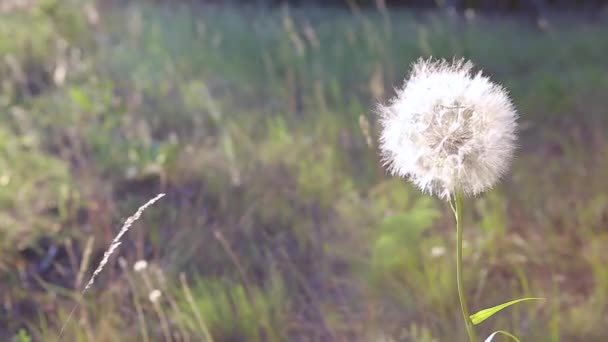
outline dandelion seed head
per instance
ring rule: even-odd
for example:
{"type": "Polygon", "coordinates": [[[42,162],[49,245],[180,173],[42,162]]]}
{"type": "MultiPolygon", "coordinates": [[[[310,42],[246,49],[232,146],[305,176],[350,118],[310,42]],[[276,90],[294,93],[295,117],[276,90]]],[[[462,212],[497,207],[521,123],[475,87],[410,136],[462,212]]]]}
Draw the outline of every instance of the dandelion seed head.
{"type": "Polygon", "coordinates": [[[408,178],[424,192],[446,199],[456,192],[475,195],[492,187],[505,172],[512,157],[515,146],[517,113],[506,91],[480,73],[472,74],[473,63],[458,59],[450,63],[444,60],[437,61],[420,59],[413,65],[410,76],[388,105],[379,107],[382,127],[380,147],[384,163],[392,174],[408,178]]]}

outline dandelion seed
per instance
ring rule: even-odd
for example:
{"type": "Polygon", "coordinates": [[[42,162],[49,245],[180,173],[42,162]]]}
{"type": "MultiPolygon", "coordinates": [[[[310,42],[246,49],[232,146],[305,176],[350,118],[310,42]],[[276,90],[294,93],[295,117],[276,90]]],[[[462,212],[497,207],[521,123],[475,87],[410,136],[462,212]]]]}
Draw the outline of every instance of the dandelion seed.
{"type": "Polygon", "coordinates": [[[473,63],[458,59],[450,63],[444,60],[437,61],[420,59],[413,65],[411,73],[404,86],[387,106],[379,106],[382,128],[380,147],[384,162],[391,173],[408,178],[423,191],[447,200],[457,192],[470,195],[476,195],[492,187],[505,172],[513,154],[515,146],[517,113],[506,91],[481,73],[472,74],[473,63]]]}
{"type": "Polygon", "coordinates": [[[149,293],[149,299],[152,303],[156,303],[160,298],[162,294],[161,290],[155,289],[149,293]]]}

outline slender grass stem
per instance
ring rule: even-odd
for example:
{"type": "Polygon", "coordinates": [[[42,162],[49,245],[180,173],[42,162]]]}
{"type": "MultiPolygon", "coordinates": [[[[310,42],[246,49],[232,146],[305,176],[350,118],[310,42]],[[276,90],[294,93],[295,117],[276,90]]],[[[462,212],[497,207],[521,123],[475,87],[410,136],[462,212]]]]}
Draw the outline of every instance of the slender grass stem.
{"type": "Polygon", "coordinates": [[[461,309],[465,323],[470,342],[477,342],[477,339],[467,306],[466,295],[464,290],[462,268],[462,242],[463,238],[462,215],[462,201],[460,193],[456,193],[454,197],[455,204],[454,208],[457,230],[457,286],[461,309]]]}

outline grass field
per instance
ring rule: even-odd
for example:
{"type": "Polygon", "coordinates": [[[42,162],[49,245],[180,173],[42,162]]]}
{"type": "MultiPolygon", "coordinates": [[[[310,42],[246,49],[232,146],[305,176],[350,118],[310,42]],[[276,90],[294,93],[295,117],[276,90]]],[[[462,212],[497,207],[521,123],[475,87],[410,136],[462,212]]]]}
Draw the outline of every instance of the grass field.
{"type": "Polygon", "coordinates": [[[498,329],[510,330],[525,341],[603,341],[607,339],[608,249],[608,126],[606,120],[608,104],[608,19],[553,18],[544,30],[521,18],[477,15],[466,19],[439,12],[413,12],[404,10],[281,8],[273,9],[163,5],[136,2],[120,7],[96,7],[89,1],[47,0],[5,9],[0,16],[0,337],[4,341],[54,341],[74,304],[80,304],[66,329],[63,341],[201,341],[464,341],[454,273],[454,224],[448,204],[423,195],[406,181],[387,176],[378,158],[376,104],[391,97],[418,56],[466,57],[509,89],[520,114],[520,144],[513,167],[499,187],[465,203],[465,281],[473,311],[524,296],[546,297],[542,303],[524,303],[500,313],[479,326],[482,337],[498,329]],[[91,290],[83,297],[80,291],[126,217],[160,191],[168,194],[138,221],[91,290]]]}

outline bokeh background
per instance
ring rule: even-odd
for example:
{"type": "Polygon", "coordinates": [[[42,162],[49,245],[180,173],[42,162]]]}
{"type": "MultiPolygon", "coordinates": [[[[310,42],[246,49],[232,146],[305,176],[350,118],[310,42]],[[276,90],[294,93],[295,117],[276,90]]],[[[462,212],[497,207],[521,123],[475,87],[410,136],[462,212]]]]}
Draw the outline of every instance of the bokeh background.
{"type": "Polygon", "coordinates": [[[521,115],[519,148],[510,172],[496,189],[465,202],[465,284],[473,311],[524,296],[546,297],[546,301],[522,303],[506,310],[479,325],[481,337],[497,329],[509,330],[527,341],[605,341],[608,337],[608,125],[608,5],[606,1],[465,1],[255,1],[1,0],[0,14],[0,341],[55,341],[73,306],[79,304],[65,330],[62,341],[461,341],[466,337],[456,296],[453,217],[447,203],[423,195],[406,181],[388,176],[378,160],[376,104],[390,99],[418,56],[466,57],[509,90],[521,115]],[[81,290],[125,219],[141,205],[159,192],[168,194],[135,224],[92,288],[83,297],[81,290]]]}

